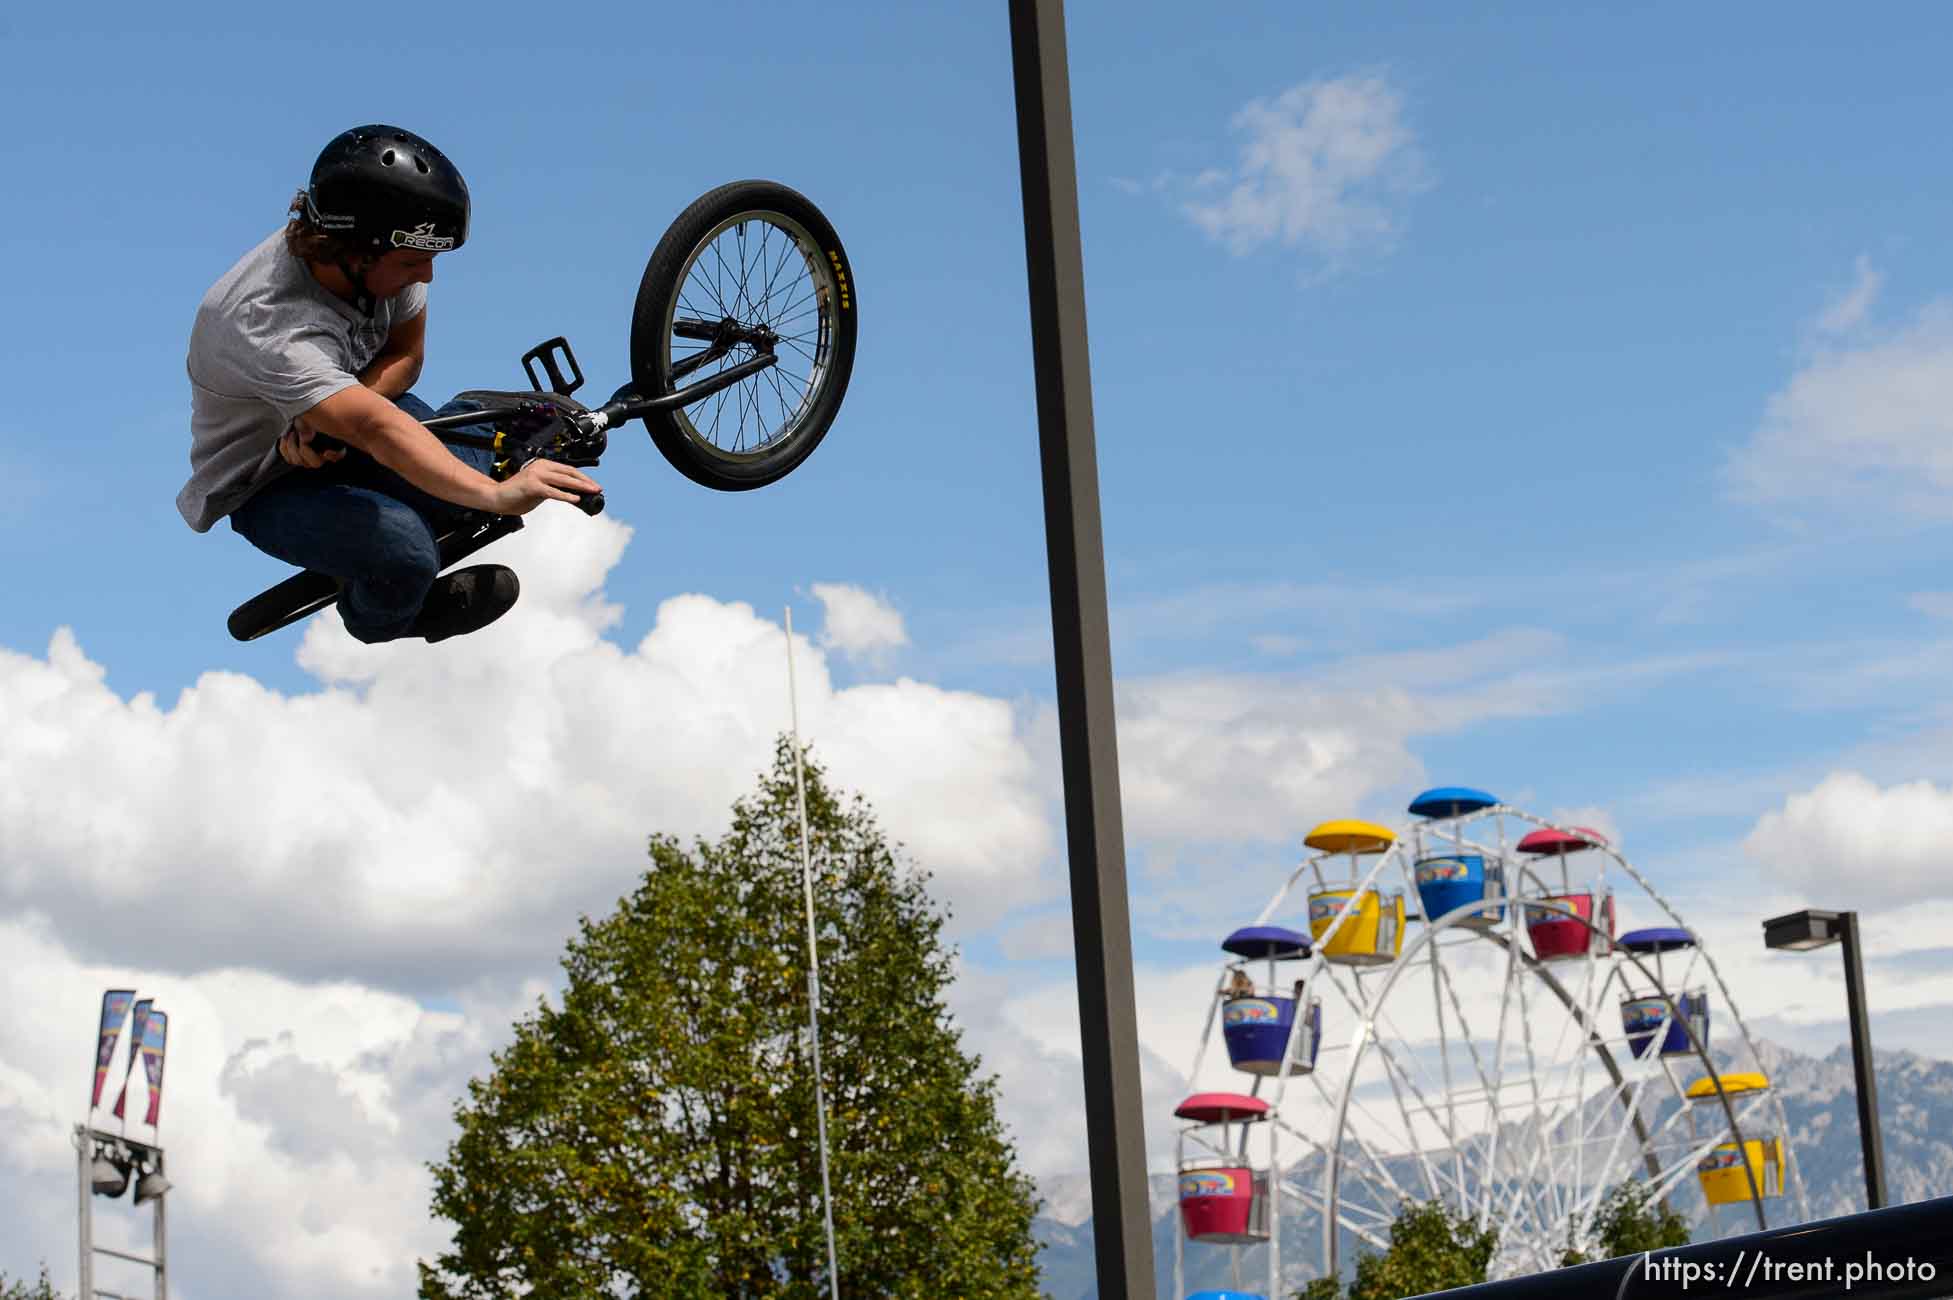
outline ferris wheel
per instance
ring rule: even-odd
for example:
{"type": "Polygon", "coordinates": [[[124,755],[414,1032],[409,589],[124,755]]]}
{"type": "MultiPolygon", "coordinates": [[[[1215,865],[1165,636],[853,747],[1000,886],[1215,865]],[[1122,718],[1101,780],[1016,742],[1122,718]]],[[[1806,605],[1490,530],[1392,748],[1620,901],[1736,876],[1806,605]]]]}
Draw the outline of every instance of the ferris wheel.
{"type": "MultiPolygon", "coordinates": [[[[1175,1235],[1175,1297],[1185,1297],[1187,1244],[1228,1246],[1234,1286],[1265,1268],[1269,1297],[1311,1276],[1337,1276],[1363,1248],[1382,1251],[1403,1203],[1439,1201],[1473,1224],[1499,1230],[1490,1278],[1554,1269],[1568,1249],[1596,1252],[1598,1217],[1612,1190],[1632,1180],[1656,1196],[1707,1201],[1709,1230],[1720,1233],[1809,1218],[1803,1187],[1788,1149],[1785,1116],[1715,962],[1674,908],[1598,831],[1554,824],[1468,787],[1440,787],[1417,796],[1403,833],[1359,819],[1323,822],[1303,839],[1310,851],[1251,923],[1230,933],[1189,1079],[1222,1082],[1177,1106],[1180,1230],[1175,1235]]],[[[1199,1295],[1254,1298],[1240,1290],[1199,1295]]]]}

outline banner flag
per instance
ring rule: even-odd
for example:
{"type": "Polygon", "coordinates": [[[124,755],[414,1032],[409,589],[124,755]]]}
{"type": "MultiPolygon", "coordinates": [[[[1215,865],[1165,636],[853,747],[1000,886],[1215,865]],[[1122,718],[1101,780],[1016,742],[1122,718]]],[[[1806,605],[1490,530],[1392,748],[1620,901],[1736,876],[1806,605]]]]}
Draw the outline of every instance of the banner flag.
{"type": "Polygon", "coordinates": [[[149,1104],[144,1123],[153,1126],[157,1125],[161,1099],[167,1031],[167,1014],[159,1009],[152,1009],[146,1018],[141,1051],[150,1092],[149,1104]]]}
{"type": "Polygon", "coordinates": [[[153,999],[144,998],[134,1004],[130,1028],[130,1048],[121,1089],[112,1111],[114,1117],[120,1119],[125,1118],[125,1105],[129,1081],[139,1056],[147,1016],[153,1003],[153,999]]]}
{"type": "Polygon", "coordinates": [[[98,1106],[111,1065],[115,1047],[123,1022],[128,1015],[135,996],[135,990],[109,990],[104,993],[100,1023],[97,1057],[90,1110],[98,1106]]]}

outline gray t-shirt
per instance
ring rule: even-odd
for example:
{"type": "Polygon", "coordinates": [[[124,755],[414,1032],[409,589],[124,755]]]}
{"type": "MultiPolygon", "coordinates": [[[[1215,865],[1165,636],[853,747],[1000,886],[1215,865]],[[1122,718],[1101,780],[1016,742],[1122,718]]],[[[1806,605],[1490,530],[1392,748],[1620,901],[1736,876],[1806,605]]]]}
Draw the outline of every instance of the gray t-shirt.
{"type": "Polygon", "coordinates": [[[285,245],[282,228],[247,254],[210,288],[200,304],[190,339],[187,368],[192,390],[191,477],[176,498],[179,510],[191,528],[202,533],[288,469],[275,446],[293,419],[335,393],[358,384],[358,374],[375,359],[395,325],[413,318],[426,308],[426,287],[418,283],[377,304],[370,319],[325,290],[285,245]]]}

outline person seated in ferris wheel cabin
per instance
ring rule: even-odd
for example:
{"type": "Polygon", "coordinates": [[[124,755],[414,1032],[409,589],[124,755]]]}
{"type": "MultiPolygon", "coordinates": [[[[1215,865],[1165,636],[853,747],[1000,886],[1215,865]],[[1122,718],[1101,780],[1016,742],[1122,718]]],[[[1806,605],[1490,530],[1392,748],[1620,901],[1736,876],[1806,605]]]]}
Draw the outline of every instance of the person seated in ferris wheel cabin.
{"type": "MultiPolygon", "coordinates": [[[[413,132],[376,123],[342,132],[319,153],[306,188],[293,197],[286,224],[246,254],[203,297],[191,335],[187,364],[192,391],[191,477],[176,498],[190,528],[205,533],[221,517],[262,552],[341,581],[339,605],[347,631],[365,643],[419,636],[431,642],[478,630],[508,610],[520,591],[514,573],[503,565],[478,565],[438,578],[437,536],[465,510],[524,515],[545,500],[574,501],[600,487],[580,470],[542,458],[502,482],[489,477],[489,451],[447,446],[420,422],[437,414],[410,391],[425,359],[427,290],[437,256],[461,247],[468,235],[471,199],[460,173],[442,152],[413,132]]],[[[438,413],[476,408],[457,399],[438,413]]]]}

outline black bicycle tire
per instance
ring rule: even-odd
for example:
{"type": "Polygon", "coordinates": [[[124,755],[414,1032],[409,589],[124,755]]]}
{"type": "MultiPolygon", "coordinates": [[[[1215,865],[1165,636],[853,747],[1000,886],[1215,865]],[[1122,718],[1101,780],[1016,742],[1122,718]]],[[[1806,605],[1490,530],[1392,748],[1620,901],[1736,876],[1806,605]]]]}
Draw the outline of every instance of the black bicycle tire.
{"type": "Polygon", "coordinates": [[[852,267],[832,224],[808,198],[783,184],[763,180],[743,180],[722,185],[700,196],[673,221],[648,260],[634,306],[630,350],[633,384],[643,396],[661,396],[674,391],[665,358],[665,324],[687,262],[708,234],[739,215],[776,213],[800,225],[816,242],[828,260],[839,289],[827,362],[820,390],[793,433],[757,453],[736,455],[702,443],[686,432],[672,411],[654,411],[643,418],[652,440],[671,465],[693,482],[722,491],[745,491],[775,482],[803,463],[830,430],[851,376],[856,340],[856,300],[852,267]]]}
{"type": "Polygon", "coordinates": [[[294,574],[241,604],[227,618],[227,630],[238,641],[249,642],[296,622],[336,602],[341,591],[338,582],[324,574],[306,570],[294,574]]]}
{"type": "MultiPolygon", "coordinates": [[[[293,624],[338,602],[342,585],[330,575],[303,569],[244,602],[227,617],[227,629],[236,641],[249,642],[293,624]]],[[[524,527],[520,516],[480,516],[471,524],[446,530],[437,539],[439,570],[443,572],[498,539],[524,527]]]]}

